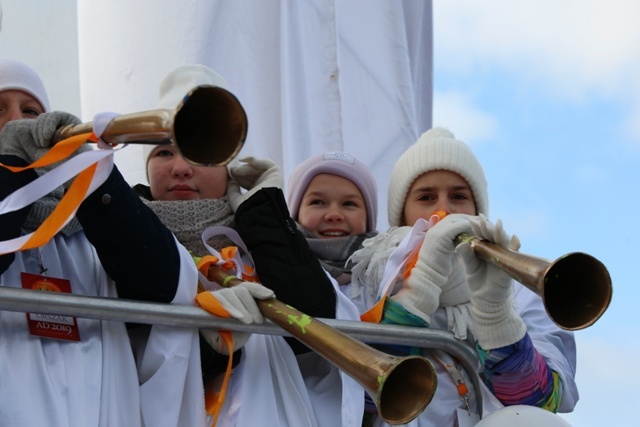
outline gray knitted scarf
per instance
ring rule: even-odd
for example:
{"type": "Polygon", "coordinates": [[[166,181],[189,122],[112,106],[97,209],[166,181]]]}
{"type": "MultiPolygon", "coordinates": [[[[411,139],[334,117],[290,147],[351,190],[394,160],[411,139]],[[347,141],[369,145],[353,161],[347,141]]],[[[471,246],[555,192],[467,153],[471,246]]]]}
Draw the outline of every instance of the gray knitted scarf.
{"type": "MultiPolygon", "coordinates": [[[[223,226],[232,227],[234,216],[226,197],[219,199],[183,200],[179,201],[151,201],[141,197],[143,201],[173,233],[181,244],[194,255],[201,256],[209,254],[201,240],[201,233],[209,226],[223,226]]],[[[206,243],[218,250],[233,243],[224,236],[217,236],[206,243]]]]}
{"type": "Polygon", "coordinates": [[[299,230],[306,239],[313,253],[315,253],[324,269],[341,285],[347,284],[351,282],[351,273],[352,263],[347,262],[351,255],[356,251],[362,247],[362,242],[366,239],[375,236],[377,232],[371,232],[361,235],[354,235],[332,238],[319,238],[309,230],[299,224],[297,224],[299,230]]]}

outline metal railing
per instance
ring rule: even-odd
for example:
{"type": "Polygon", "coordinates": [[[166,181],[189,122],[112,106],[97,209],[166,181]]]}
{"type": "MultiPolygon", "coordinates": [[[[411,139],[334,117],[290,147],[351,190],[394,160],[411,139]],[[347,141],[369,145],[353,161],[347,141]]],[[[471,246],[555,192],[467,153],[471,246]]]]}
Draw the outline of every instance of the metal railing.
{"type": "MultiPolygon", "coordinates": [[[[94,319],[190,328],[211,328],[271,335],[290,336],[290,334],[268,320],[261,324],[244,324],[234,319],[225,319],[214,317],[202,308],[191,306],[128,300],[116,298],[84,296],[53,292],[39,291],[0,286],[0,310],[71,316],[94,319]]],[[[366,343],[402,345],[441,350],[456,358],[469,375],[475,394],[478,410],[483,407],[478,374],[479,362],[474,349],[467,343],[456,339],[448,332],[420,327],[381,324],[331,319],[317,319],[324,323],[356,339],[366,343]]]]}

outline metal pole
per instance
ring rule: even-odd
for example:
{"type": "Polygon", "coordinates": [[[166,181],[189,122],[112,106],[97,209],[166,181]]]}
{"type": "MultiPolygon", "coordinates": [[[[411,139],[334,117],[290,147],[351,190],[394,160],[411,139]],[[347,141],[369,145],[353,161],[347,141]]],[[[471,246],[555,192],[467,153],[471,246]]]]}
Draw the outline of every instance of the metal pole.
{"type": "MultiPolygon", "coordinates": [[[[53,292],[39,291],[0,286],[0,310],[62,315],[104,320],[192,328],[210,328],[273,335],[290,336],[290,334],[268,320],[261,324],[244,324],[234,319],[224,319],[215,317],[200,307],[129,300],[114,298],[85,296],[53,292]]],[[[470,375],[480,409],[482,406],[478,374],[479,363],[474,349],[466,343],[456,339],[449,332],[425,328],[330,319],[318,319],[328,325],[356,339],[370,344],[379,343],[411,346],[429,349],[439,349],[455,357],[470,375]]]]}

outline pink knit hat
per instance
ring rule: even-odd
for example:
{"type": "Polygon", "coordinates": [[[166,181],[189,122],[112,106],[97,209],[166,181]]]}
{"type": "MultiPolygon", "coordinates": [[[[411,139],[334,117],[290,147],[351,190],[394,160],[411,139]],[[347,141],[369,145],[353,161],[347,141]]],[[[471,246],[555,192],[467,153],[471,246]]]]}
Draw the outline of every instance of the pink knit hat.
{"type": "Polygon", "coordinates": [[[309,158],[297,166],[290,177],[288,185],[288,205],[291,217],[297,221],[301,200],[310,182],[316,175],[324,173],[336,175],[352,181],[358,188],[363,196],[367,213],[367,231],[375,231],[377,224],[377,186],[375,178],[367,166],[352,156],[341,152],[331,152],[318,154],[309,158]]]}

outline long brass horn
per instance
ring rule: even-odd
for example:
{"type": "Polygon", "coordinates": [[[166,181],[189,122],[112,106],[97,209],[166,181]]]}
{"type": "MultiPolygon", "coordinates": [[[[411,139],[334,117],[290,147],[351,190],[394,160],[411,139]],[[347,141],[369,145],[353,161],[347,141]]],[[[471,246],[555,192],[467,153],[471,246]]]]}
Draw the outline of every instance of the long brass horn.
{"type": "MultiPolygon", "coordinates": [[[[247,136],[248,122],[245,111],[238,99],[229,91],[215,86],[203,85],[190,90],[175,109],[159,109],[117,116],[109,122],[101,137],[103,141],[112,144],[127,144],[131,143],[157,145],[174,144],[186,159],[197,165],[225,165],[233,159],[242,147],[247,136]]],[[[55,139],[60,140],[83,133],[92,132],[93,122],[70,125],[58,129],[55,139]]]]}
{"type": "MultiPolygon", "coordinates": [[[[432,399],[437,386],[437,376],[433,364],[426,358],[419,356],[398,357],[389,355],[373,348],[291,307],[276,299],[255,300],[263,316],[282,328],[358,382],[376,403],[379,415],[385,422],[392,425],[405,424],[416,418],[426,407],[432,399]]],[[[242,282],[213,266],[208,273],[208,279],[226,286],[232,286],[242,282]]]]}
{"type": "Polygon", "coordinates": [[[593,256],[580,252],[575,252],[564,255],[552,262],[541,258],[506,249],[498,245],[467,234],[460,234],[455,240],[456,245],[467,241],[478,257],[498,267],[541,297],[548,315],[560,327],[567,330],[580,330],[593,325],[605,312],[609,305],[612,297],[612,285],[609,273],[605,266],[593,256]]]}

